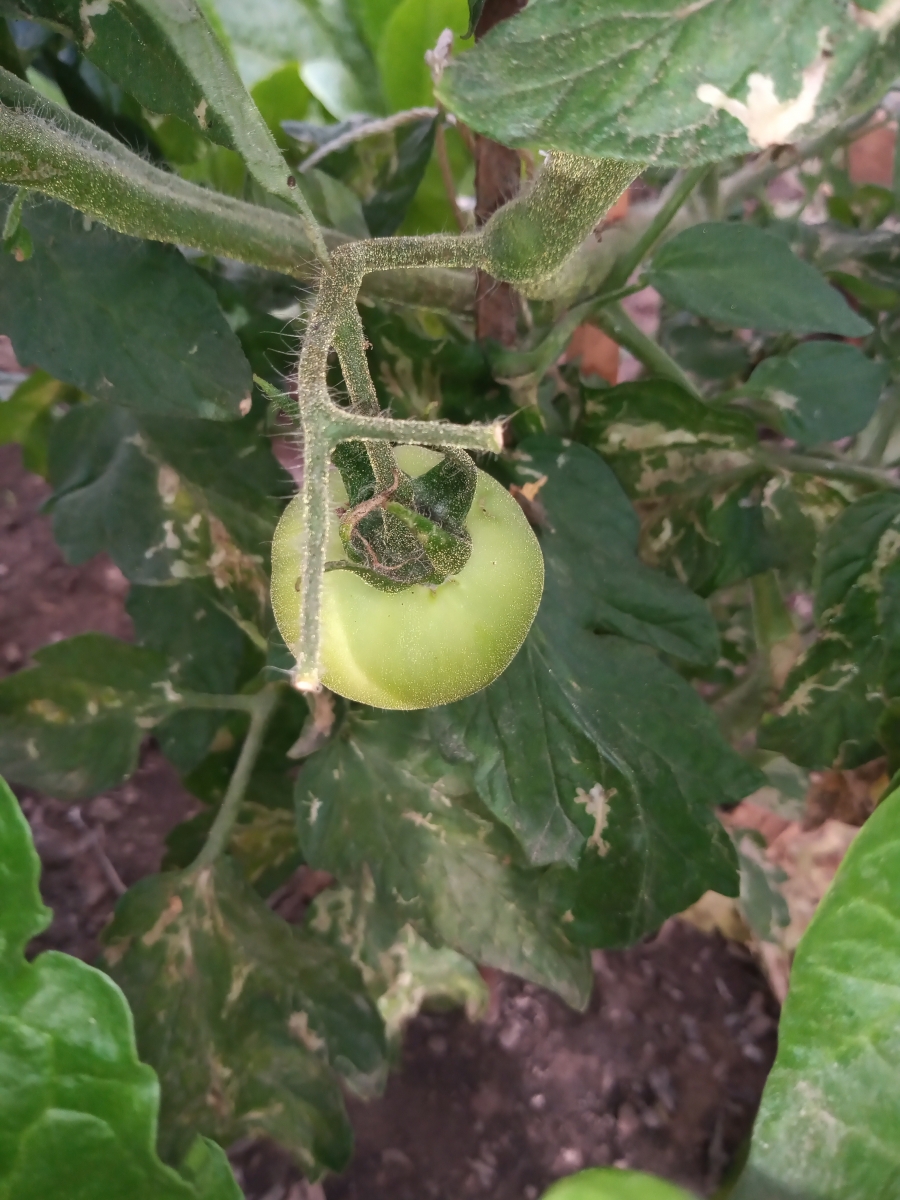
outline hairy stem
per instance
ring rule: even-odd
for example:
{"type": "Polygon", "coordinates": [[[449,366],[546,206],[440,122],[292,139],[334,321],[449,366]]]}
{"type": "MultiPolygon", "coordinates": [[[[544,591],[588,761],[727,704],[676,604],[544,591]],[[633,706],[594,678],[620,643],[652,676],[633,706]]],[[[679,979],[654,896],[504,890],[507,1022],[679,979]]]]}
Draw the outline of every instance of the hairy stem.
{"type": "Polygon", "coordinates": [[[368,137],[390,133],[406,124],[419,120],[436,118],[439,114],[439,110],[433,107],[418,107],[399,112],[385,118],[374,119],[360,124],[321,146],[304,160],[299,170],[307,172],[329,155],[368,137]]]}
{"type": "Polygon", "coordinates": [[[248,732],[222,802],[205,843],[193,865],[194,869],[210,865],[225,851],[251,776],[261,749],[267,725],[281,697],[282,689],[277,685],[266,688],[255,696],[248,732]]]}
{"type": "Polygon", "coordinates": [[[784,470],[864,484],[879,490],[900,491],[900,479],[887,470],[843,460],[821,458],[815,455],[805,455],[773,448],[769,449],[758,448],[755,453],[757,461],[773,470],[784,470]]]}

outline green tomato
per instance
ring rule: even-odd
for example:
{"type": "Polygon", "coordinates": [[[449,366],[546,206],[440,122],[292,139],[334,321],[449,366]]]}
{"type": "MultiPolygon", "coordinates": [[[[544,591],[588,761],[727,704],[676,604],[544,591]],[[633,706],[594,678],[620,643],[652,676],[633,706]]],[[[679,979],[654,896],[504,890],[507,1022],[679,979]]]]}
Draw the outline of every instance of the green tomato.
{"type": "MultiPolygon", "coordinates": [[[[516,500],[493,478],[479,470],[475,496],[465,524],[472,538],[472,554],[462,570],[438,586],[415,585],[398,592],[382,592],[348,570],[327,571],[323,588],[321,661],[325,686],[349,699],[387,709],[414,709],[444,705],[484,688],[505,670],[523,642],[537,612],[543,588],[543,560],[538,542],[516,500]]],[[[302,524],[301,498],[294,497],[276,528],[272,549],[272,605],[278,627],[287,645],[294,651],[299,632],[300,598],[297,588],[302,524]]],[[[394,450],[400,468],[415,478],[440,461],[439,453],[417,446],[402,446],[394,450]]],[[[327,557],[329,561],[345,557],[336,517],[331,524],[327,557]]],[[[333,470],[329,487],[335,511],[348,503],[340,474],[333,470]]]]}

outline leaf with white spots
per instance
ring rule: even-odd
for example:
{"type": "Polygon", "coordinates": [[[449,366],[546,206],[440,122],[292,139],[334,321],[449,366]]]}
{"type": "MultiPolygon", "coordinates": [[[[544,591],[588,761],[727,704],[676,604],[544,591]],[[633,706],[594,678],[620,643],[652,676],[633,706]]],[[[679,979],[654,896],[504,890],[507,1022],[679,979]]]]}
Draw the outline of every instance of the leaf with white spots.
{"type": "Polygon", "coordinates": [[[311,1179],[324,1169],[341,1170],[350,1155],[351,1134],[343,1106],[339,1076],[370,1092],[383,1081],[385,1070],[383,1024],[355,966],[311,931],[290,926],[266,907],[227,859],[211,867],[145,878],[123,898],[104,937],[106,965],[131,1002],[140,1053],[156,1070],[161,1081],[160,1146],[165,1155],[178,1156],[198,1131],[226,1144],[244,1136],[267,1136],[284,1146],[311,1179]]]}
{"type": "Polygon", "coordinates": [[[444,944],[471,959],[512,972],[555,990],[576,1007],[586,1004],[591,978],[587,954],[570,943],[559,920],[553,876],[527,867],[511,835],[481,809],[466,765],[452,765],[440,755],[424,713],[354,714],[328,746],[306,762],[297,779],[295,792],[301,845],[309,865],[332,872],[343,884],[357,889],[368,873],[378,902],[399,927],[407,923],[434,945],[444,944]]]}
{"type": "Polygon", "coordinates": [[[37,666],[17,672],[0,682],[0,770],[16,783],[35,787],[60,799],[73,800],[88,796],[123,782],[136,768],[141,741],[165,718],[180,708],[181,696],[174,687],[166,660],[149,649],[138,648],[101,634],[86,634],[43,647],[33,655],[37,666]]]}
{"type": "Polygon", "coordinates": [[[437,90],[443,102],[471,127],[508,145],[527,147],[536,144],[550,149],[683,167],[686,162],[710,162],[811,135],[835,119],[844,106],[880,97],[879,86],[892,78],[891,55],[896,56],[900,16],[891,0],[871,15],[841,0],[777,0],[761,5],[755,0],[665,0],[625,8],[616,0],[532,0],[523,11],[496,26],[473,48],[450,63],[437,90]]]}

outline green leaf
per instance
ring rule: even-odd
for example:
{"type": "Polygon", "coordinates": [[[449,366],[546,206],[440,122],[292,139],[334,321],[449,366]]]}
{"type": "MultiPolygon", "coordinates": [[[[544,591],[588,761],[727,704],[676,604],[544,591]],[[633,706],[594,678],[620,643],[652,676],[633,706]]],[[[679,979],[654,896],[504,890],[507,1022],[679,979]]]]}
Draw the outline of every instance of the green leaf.
{"type": "Polygon", "coordinates": [[[378,47],[377,56],[384,91],[390,112],[434,104],[434,90],[430,68],[424,54],[434,48],[443,30],[449,28],[460,36],[469,24],[469,13],[466,0],[430,0],[426,5],[417,0],[402,0],[393,10],[387,22],[378,47]]]}
{"type": "Polygon", "coordinates": [[[894,792],[879,805],[851,846],[795,953],[790,988],[780,1021],[778,1054],[764,1092],[747,1168],[734,1194],[734,1200],[786,1200],[813,1195],[818,1200],[867,1200],[895,1195],[900,1171],[900,1109],[897,1102],[897,1080],[900,1073],[900,959],[896,953],[900,905],[900,793],[894,792]]]}
{"type": "Polygon", "coordinates": [[[161,1079],[160,1145],[165,1155],[179,1155],[197,1130],[226,1144],[245,1136],[268,1136],[283,1145],[312,1178],[324,1168],[340,1171],[350,1156],[351,1138],[337,1074],[371,1083],[385,1072],[383,1026],[354,966],[311,933],[289,925],[269,910],[226,859],[212,867],[146,878],[124,897],[104,938],[106,963],[132,1003],[139,1048],[161,1079]]]}
{"type": "Polygon", "coordinates": [[[468,0],[469,10],[469,25],[465,34],[466,39],[473,36],[481,16],[482,11],[486,0],[468,0]]]}
{"type": "Polygon", "coordinates": [[[46,646],[32,655],[38,666],[15,673],[0,682],[0,768],[10,779],[67,800],[90,796],[120,783],[134,771],[142,738],[180,704],[180,696],[174,691],[165,660],[158,654],[93,632],[46,646]]]}
{"type": "Polygon", "coordinates": [[[63,27],[91,61],[153,113],[173,114],[198,131],[240,154],[250,173],[265,190],[281,199],[290,209],[308,215],[301,197],[287,185],[288,171],[273,136],[244,88],[230,54],[210,25],[197,0],[117,0],[115,4],[87,5],[81,0],[20,0],[21,7],[35,17],[63,27]]]}
{"type": "Polygon", "coordinates": [[[54,1195],[73,1200],[99,1200],[123,1194],[135,1200],[238,1200],[240,1193],[222,1150],[215,1144],[195,1141],[189,1148],[182,1175],[161,1163],[155,1148],[159,1087],[152,1069],[138,1061],[131,1015],[120,989],[103,973],[65,954],[51,951],[28,963],[23,955],[28,941],[48,926],[51,914],[41,903],[38,885],[40,866],[26,821],[7,785],[0,779],[0,1053],[4,1067],[0,1085],[0,1194],[6,1200],[35,1200],[54,1195]]]}
{"type": "Polygon", "coordinates": [[[585,1171],[558,1181],[544,1195],[543,1200],[691,1200],[689,1193],[657,1177],[642,1172],[613,1168],[600,1168],[585,1171]]]}
{"type": "Polygon", "coordinates": [[[18,442],[22,447],[24,464],[27,469],[46,478],[48,471],[48,436],[53,423],[52,411],[55,406],[78,401],[78,391],[62,384],[43,371],[34,371],[0,406],[0,445],[18,442]]]}
{"type": "Polygon", "coordinates": [[[552,579],[554,601],[545,600],[542,607],[548,610],[555,601],[580,626],[598,633],[612,633],[639,641],[691,663],[713,662],[718,652],[718,637],[713,619],[703,603],[679,582],[645,566],[636,555],[641,523],[611,469],[588,447],[548,437],[531,437],[522,442],[516,456],[516,473],[521,484],[543,482],[537,497],[548,519],[538,530],[548,575],[552,579]]]}
{"type": "Polygon", "coordinates": [[[222,590],[221,600],[228,604],[233,592],[246,599],[245,614],[264,612],[267,600],[265,557],[280,508],[277,498],[290,490],[290,478],[276,463],[265,440],[260,438],[251,419],[230,425],[157,419],[139,424],[130,413],[111,405],[100,403],[75,407],[53,429],[49,450],[49,476],[56,489],[51,501],[56,539],[70,562],[80,562],[105,550],[132,582],[152,584],[210,575],[222,590]]]}
{"type": "Polygon", "coordinates": [[[766,359],[755,369],[746,386],[748,390],[763,395],[775,407],[777,426],[788,436],[805,445],[834,441],[858,433],[870,421],[889,374],[888,365],[868,359],[856,346],[828,341],[814,341],[800,344],[787,355],[766,359]]]}
{"type": "MultiPolygon", "coordinates": [[[[258,0],[250,7],[241,0],[212,0],[213,7],[230,42],[238,68],[248,87],[288,62],[297,62],[303,82],[315,98],[334,116],[341,119],[363,112],[382,112],[384,105],[377,70],[372,57],[349,10],[352,5],[336,0],[258,0]]],[[[376,0],[376,9],[384,8],[383,0],[376,0]]]]}
{"type": "Polygon", "coordinates": [[[766,145],[789,142],[834,120],[837,101],[870,96],[889,70],[887,60],[896,50],[896,36],[888,25],[882,47],[874,29],[866,28],[835,0],[783,0],[761,7],[752,0],[710,0],[686,7],[681,0],[665,0],[624,10],[617,0],[532,0],[524,11],[496,26],[475,48],[451,63],[437,91],[442,101],[471,127],[511,146],[537,145],[558,150],[683,167],[686,162],[713,162],[766,145]],[[750,137],[744,123],[697,94],[704,84],[746,103],[753,73],[767,76],[782,103],[814,90],[816,121],[810,126],[811,110],[776,124],[770,119],[750,121],[750,137]],[[821,59],[820,30],[827,29],[832,58],[821,59]],[[805,87],[804,70],[812,70],[805,87]]]}
{"type": "MultiPolygon", "coordinates": [[[[232,617],[223,609],[216,586],[210,578],[166,586],[132,586],[125,606],[134,624],[136,642],[164,656],[171,666],[173,686],[201,693],[232,693],[238,690],[238,682],[248,647],[246,636],[232,617]]],[[[221,711],[194,710],[177,713],[161,723],[153,733],[164,754],[183,772],[190,771],[203,759],[224,718],[221,711]]]]}
{"type": "Polygon", "coordinates": [[[820,635],[789,673],[778,710],[763,720],[757,741],[761,747],[779,751],[798,764],[814,769],[859,765],[881,753],[875,728],[884,710],[885,697],[896,686],[892,666],[900,646],[900,623],[896,620],[900,567],[900,498],[896,493],[876,493],[851,504],[826,531],[819,548],[816,612],[820,635]]]}
{"type": "Polygon", "coordinates": [[[509,834],[480,813],[467,768],[453,767],[439,755],[429,735],[424,713],[370,713],[351,717],[339,736],[306,763],[297,778],[295,794],[301,845],[308,864],[333,872],[344,885],[355,887],[367,871],[371,875],[377,900],[389,912],[395,913],[398,926],[407,923],[434,945],[445,944],[471,959],[513,972],[552,989],[577,1008],[585,1006],[592,979],[587,953],[570,945],[557,920],[552,892],[542,893],[542,875],[518,865],[516,847],[509,834]]]}
{"type": "Polygon", "coordinates": [[[392,161],[378,181],[378,189],[373,197],[362,206],[368,228],[374,237],[391,236],[400,226],[424,176],[433,149],[438,117],[416,122],[400,130],[397,135],[397,149],[396,162],[392,161]]]}
{"type": "Polygon", "coordinates": [[[655,253],[646,277],[671,305],[733,327],[766,331],[823,332],[858,338],[872,332],[869,323],[854,313],[840,294],[828,284],[817,270],[794,255],[783,239],[748,224],[714,222],[694,226],[676,235],[655,253]]]}
{"type": "Polygon", "coordinates": [[[119,235],[62,205],[43,199],[26,204],[27,221],[35,243],[35,254],[24,263],[0,254],[0,325],[10,338],[20,361],[36,364],[57,378],[101,398],[145,412],[226,420],[236,418],[251,389],[250,368],[210,289],[175,248],[119,235]]]}

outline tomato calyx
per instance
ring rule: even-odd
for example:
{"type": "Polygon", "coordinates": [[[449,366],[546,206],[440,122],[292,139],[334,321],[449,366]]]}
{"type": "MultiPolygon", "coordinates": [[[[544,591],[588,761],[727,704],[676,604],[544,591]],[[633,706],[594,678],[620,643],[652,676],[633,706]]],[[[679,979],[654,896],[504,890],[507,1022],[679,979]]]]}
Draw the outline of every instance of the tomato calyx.
{"type": "Polygon", "coordinates": [[[414,478],[400,470],[389,447],[381,446],[370,450],[365,442],[346,442],[334,449],[333,460],[340,472],[348,495],[348,506],[340,512],[340,535],[346,558],[326,563],[326,570],[350,570],[380,591],[400,591],[417,584],[439,585],[464,567],[471,554],[471,539],[465,523],[475,493],[477,470],[470,456],[461,450],[442,450],[443,459],[423,475],[414,478]]]}

